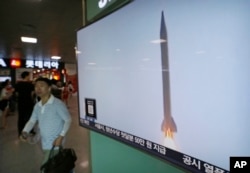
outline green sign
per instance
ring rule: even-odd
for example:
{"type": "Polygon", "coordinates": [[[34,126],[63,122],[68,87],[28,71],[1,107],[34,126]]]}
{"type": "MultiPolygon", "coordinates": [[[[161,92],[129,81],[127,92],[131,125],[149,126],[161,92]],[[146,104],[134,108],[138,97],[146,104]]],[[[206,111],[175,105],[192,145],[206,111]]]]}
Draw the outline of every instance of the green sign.
{"type": "Polygon", "coordinates": [[[131,1],[132,0],[85,0],[85,4],[86,18],[87,23],[91,23],[106,15],[119,8],[127,3],[131,1]]]}

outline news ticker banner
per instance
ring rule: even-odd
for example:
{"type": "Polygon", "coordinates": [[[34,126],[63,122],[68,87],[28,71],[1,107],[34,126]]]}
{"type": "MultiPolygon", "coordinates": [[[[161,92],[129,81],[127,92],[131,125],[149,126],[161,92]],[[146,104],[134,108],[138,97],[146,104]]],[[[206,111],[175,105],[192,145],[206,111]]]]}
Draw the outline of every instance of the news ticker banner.
{"type": "MultiPolygon", "coordinates": [[[[100,133],[130,145],[154,155],[155,155],[161,158],[177,165],[193,173],[229,173],[229,171],[206,162],[193,157],[186,154],[175,151],[153,142],[142,138],[114,128],[101,124],[95,122],[93,118],[86,116],[86,119],[80,118],[80,125],[91,130],[93,130],[100,133]]],[[[231,157],[227,159],[230,164],[230,173],[245,173],[244,171],[248,171],[246,173],[249,173],[250,157],[231,157]]]]}

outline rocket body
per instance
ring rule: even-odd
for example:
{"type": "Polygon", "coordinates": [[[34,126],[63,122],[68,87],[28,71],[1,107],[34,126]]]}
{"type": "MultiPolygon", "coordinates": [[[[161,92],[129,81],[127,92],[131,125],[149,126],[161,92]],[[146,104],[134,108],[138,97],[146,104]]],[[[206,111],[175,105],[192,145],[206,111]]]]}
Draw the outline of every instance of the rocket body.
{"type": "Polygon", "coordinates": [[[166,25],[165,24],[164,13],[162,12],[161,18],[160,37],[161,40],[165,40],[162,42],[161,43],[161,52],[162,68],[162,72],[163,90],[163,94],[164,114],[164,118],[162,124],[161,130],[166,133],[169,129],[172,132],[177,132],[177,128],[173,118],[171,114],[171,110],[170,83],[170,72],[169,68],[168,51],[168,42],[166,25]]]}

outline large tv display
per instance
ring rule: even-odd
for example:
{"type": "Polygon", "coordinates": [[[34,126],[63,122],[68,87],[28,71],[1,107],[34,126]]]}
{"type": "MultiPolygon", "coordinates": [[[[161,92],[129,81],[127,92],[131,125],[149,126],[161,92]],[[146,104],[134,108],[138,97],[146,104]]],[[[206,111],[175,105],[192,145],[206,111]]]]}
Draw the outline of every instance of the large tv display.
{"type": "Polygon", "coordinates": [[[135,0],[117,11],[77,31],[77,46],[79,53],[77,58],[79,87],[79,115],[81,125],[143,150],[153,155],[171,162],[192,172],[207,172],[220,173],[229,172],[229,158],[233,156],[250,156],[250,70],[250,19],[250,0],[188,0],[135,0]]]}

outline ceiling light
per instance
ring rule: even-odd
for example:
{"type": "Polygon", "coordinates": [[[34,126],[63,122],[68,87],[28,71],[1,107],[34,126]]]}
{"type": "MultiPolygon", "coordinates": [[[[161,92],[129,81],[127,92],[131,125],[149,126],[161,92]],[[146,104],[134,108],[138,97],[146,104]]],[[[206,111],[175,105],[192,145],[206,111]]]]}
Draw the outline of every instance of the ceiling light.
{"type": "Polygon", "coordinates": [[[55,59],[58,60],[62,58],[59,56],[52,56],[51,59],[55,59]]]}
{"type": "Polygon", "coordinates": [[[76,50],[75,53],[77,54],[81,54],[81,51],[76,50]]]}
{"type": "Polygon", "coordinates": [[[32,43],[37,43],[37,38],[27,37],[21,37],[21,41],[23,42],[32,43]]]}

